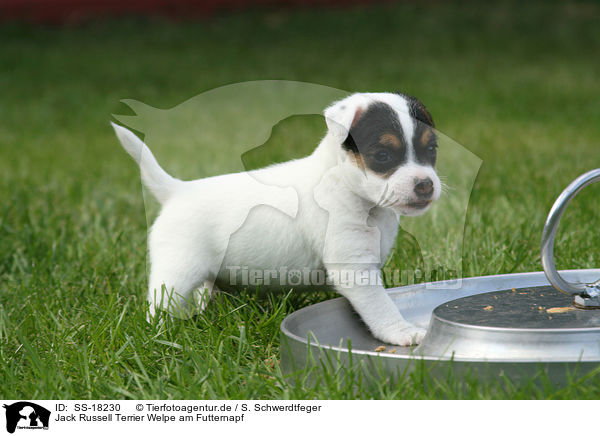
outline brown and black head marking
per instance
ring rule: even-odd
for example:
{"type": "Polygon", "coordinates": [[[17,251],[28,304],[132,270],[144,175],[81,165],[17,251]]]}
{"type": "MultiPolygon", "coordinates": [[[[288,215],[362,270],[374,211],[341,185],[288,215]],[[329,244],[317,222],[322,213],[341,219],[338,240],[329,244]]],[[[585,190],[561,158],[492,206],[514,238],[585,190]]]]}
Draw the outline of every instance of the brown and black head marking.
{"type": "Polygon", "coordinates": [[[348,136],[342,145],[344,149],[353,154],[355,159],[363,166],[383,177],[389,176],[398,167],[407,161],[407,146],[402,127],[394,110],[387,104],[379,102],[371,105],[353,121],[348,136]]]}
{"type": "Polygon", "coordinates": [[[412,117],[415,124],[414,133],[412,140],[415,152],[415,158],[417,162],[423,165],[428,165],[435,166],[437,155],[437,138],[435,132],[435,125],[431,115],[421,101],[414,97],[405,94],[397,93],[405,98],[408,104],[410,116],[412,117]]]}
{"type": "Polygon", "coordinates": [[[420,164],[425,165],[435,166],[436,158],[437,139],[434,130],[434,123],[430,114],[422,103],[415,98],[400,94],[407,102],[410,115],[413,119],[415,126],[411,144],[407,144],[402,126],[394,109],[385,103],[379,102],[372,104],[364,111],[357,112],[351,125],[348,136],[342,144],[343,148],[349,152],[360,166],[369,170],[384,178],[389,177],[400,166],[406,163],[408,159],[408,147],[413,146],[415,160],[420,164]]]}

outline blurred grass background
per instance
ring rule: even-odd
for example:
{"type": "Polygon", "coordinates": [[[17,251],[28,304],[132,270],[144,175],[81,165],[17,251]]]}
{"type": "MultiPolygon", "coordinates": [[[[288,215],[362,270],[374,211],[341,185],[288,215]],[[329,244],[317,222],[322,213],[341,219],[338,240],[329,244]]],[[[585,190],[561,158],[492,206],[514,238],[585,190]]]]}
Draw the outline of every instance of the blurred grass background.
{"type": "MultiPolygon", "coordinates": [[[[334,9],[251,10],[220,15],[205,20],[176,22],[155,18],[106,19],[62,27],[7,23],[0,24],[0,368],[3,380],[0,396],[9,398],[595,398],[600,394],[600,380],[574,381],[567,389],[513,386],[508,379],[483,385],[471,380],[429,380],[421,373],[390,384],[381,378],[369,383],[334,373],[300,375],[295,385],[285,382],[278,365],[278,325],[288,312],[333,295],[222,295],[199,319],[156,330],[144,324],[146,224],[137,168],[119,146],[108,124],[112,113],[129,113],[120,99],[134,99],[159,108],[169,108],[214,87],[247,80],[280,79],[311,82],[351,91],[402,91],[419,97],[433,113],[438,129],[484,160],[470,200],[465,229],[463,269],[465,276],[540,270],[539,241],[545,216],[557,195],[576,176],[600,165],[599,3],[593,2],[432,2],[420,5],[412,2],[334,9]]],[[[557,241],[557,263],[560,268],[600,267],[600,190],[596,185],[583,192],[566,212],[557,241]]],[[[271,140],[297,137],[298,145],[323,133],[324,126],[314,119],[283,122],[271,140]]],[[[399,246],[398,262],[411,257],[412,249],[399,246]]]]}

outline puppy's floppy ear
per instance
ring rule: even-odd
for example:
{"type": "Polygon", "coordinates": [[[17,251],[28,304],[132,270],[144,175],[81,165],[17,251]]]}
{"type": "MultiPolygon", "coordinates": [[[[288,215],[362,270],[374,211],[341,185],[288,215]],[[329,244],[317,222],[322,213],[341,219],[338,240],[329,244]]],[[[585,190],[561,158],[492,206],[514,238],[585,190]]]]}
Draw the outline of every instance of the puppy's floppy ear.
{"type": "Polygon", "coordinates": [[[410,113],[411,116],[420,122],[430,127],[435,128],[435,124],[432,117],[430,113],[424,105],[420,100],[416,98],[406,94],[402,94],[400,91],[396,93],[406,98],[410,113]]]}
{"type": "Polygon", "coordinates": [[[326,121],[329,130],[340,144],[344,142],[347,138],[351,128],[360,118],[366,109],[367,102],[358,95],[354,95],[334,103],[323,111],[326,121]]]}

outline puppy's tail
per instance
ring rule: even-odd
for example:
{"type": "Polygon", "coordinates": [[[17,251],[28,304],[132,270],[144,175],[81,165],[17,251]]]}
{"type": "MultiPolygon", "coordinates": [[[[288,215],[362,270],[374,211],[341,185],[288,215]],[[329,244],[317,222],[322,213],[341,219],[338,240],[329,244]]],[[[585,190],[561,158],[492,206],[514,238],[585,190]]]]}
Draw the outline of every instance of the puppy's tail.
{"type": "Polygon", "coordinates": [[[160,166],[152,153],[145,143],[138,138],[134,133],[127,129],[111,122],[111,124],[117,136],[127,153],[132,156],[140,168],[141,176],[143,184],[147,187],[161,204],[165,202],[179,186],[185,182],[174,178],[164,171],[160,166]]]}

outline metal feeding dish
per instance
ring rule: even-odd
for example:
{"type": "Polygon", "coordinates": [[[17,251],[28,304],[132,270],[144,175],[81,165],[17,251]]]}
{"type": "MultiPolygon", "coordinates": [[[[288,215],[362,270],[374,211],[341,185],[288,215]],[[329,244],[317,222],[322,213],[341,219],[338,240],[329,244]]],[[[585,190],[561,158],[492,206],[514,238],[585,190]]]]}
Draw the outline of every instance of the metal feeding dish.
{"type": "Polygon", "coordinates": [[[544,272],[526,273],[468,278],[462,279],[460,288],[456,289],[456,281],[428,283],[389,289],[389,295],[408,321],[427,329],[427,334],[418,347],[401,347],[382,343],[373,337],[345,299],[339,298],[304,308],[289,315],[281,324],[282,364],[285,371],[290,372],[319,362],[347,366],[362,361],[370,365],[376,365],[391,374],[409,371],[423,366],[431,373],[446,374],[450,367],[460,374],[466,371],[480,376],[495,377],[503,373],[516,380],[520,377],[530,380],[541,372],[555,383],[566,382],[574,372],[581,376],[600,365],[600,310],[593,310],[600,307],[600,269],[556,272],[553,253],[554,238],[562,215],[570,200],[584,187],[600,179],[600,168],[578,178],[559,196],[549,214],[542,236],[542,261],[544,272]]]}
{"type": "Polygon", "coordinates": [[[577,361],[583,358],[600,361],[600,313],[596,311],[572,308],[570,296],[557,293],[552,286],[536,286],[479,294],[450,301],[434,309],[426,338],[419,348],[419,353],[425,355],[440,355],[444,357],[480,358],[484,359],[543,360],[560,358],[577,361]]]}

